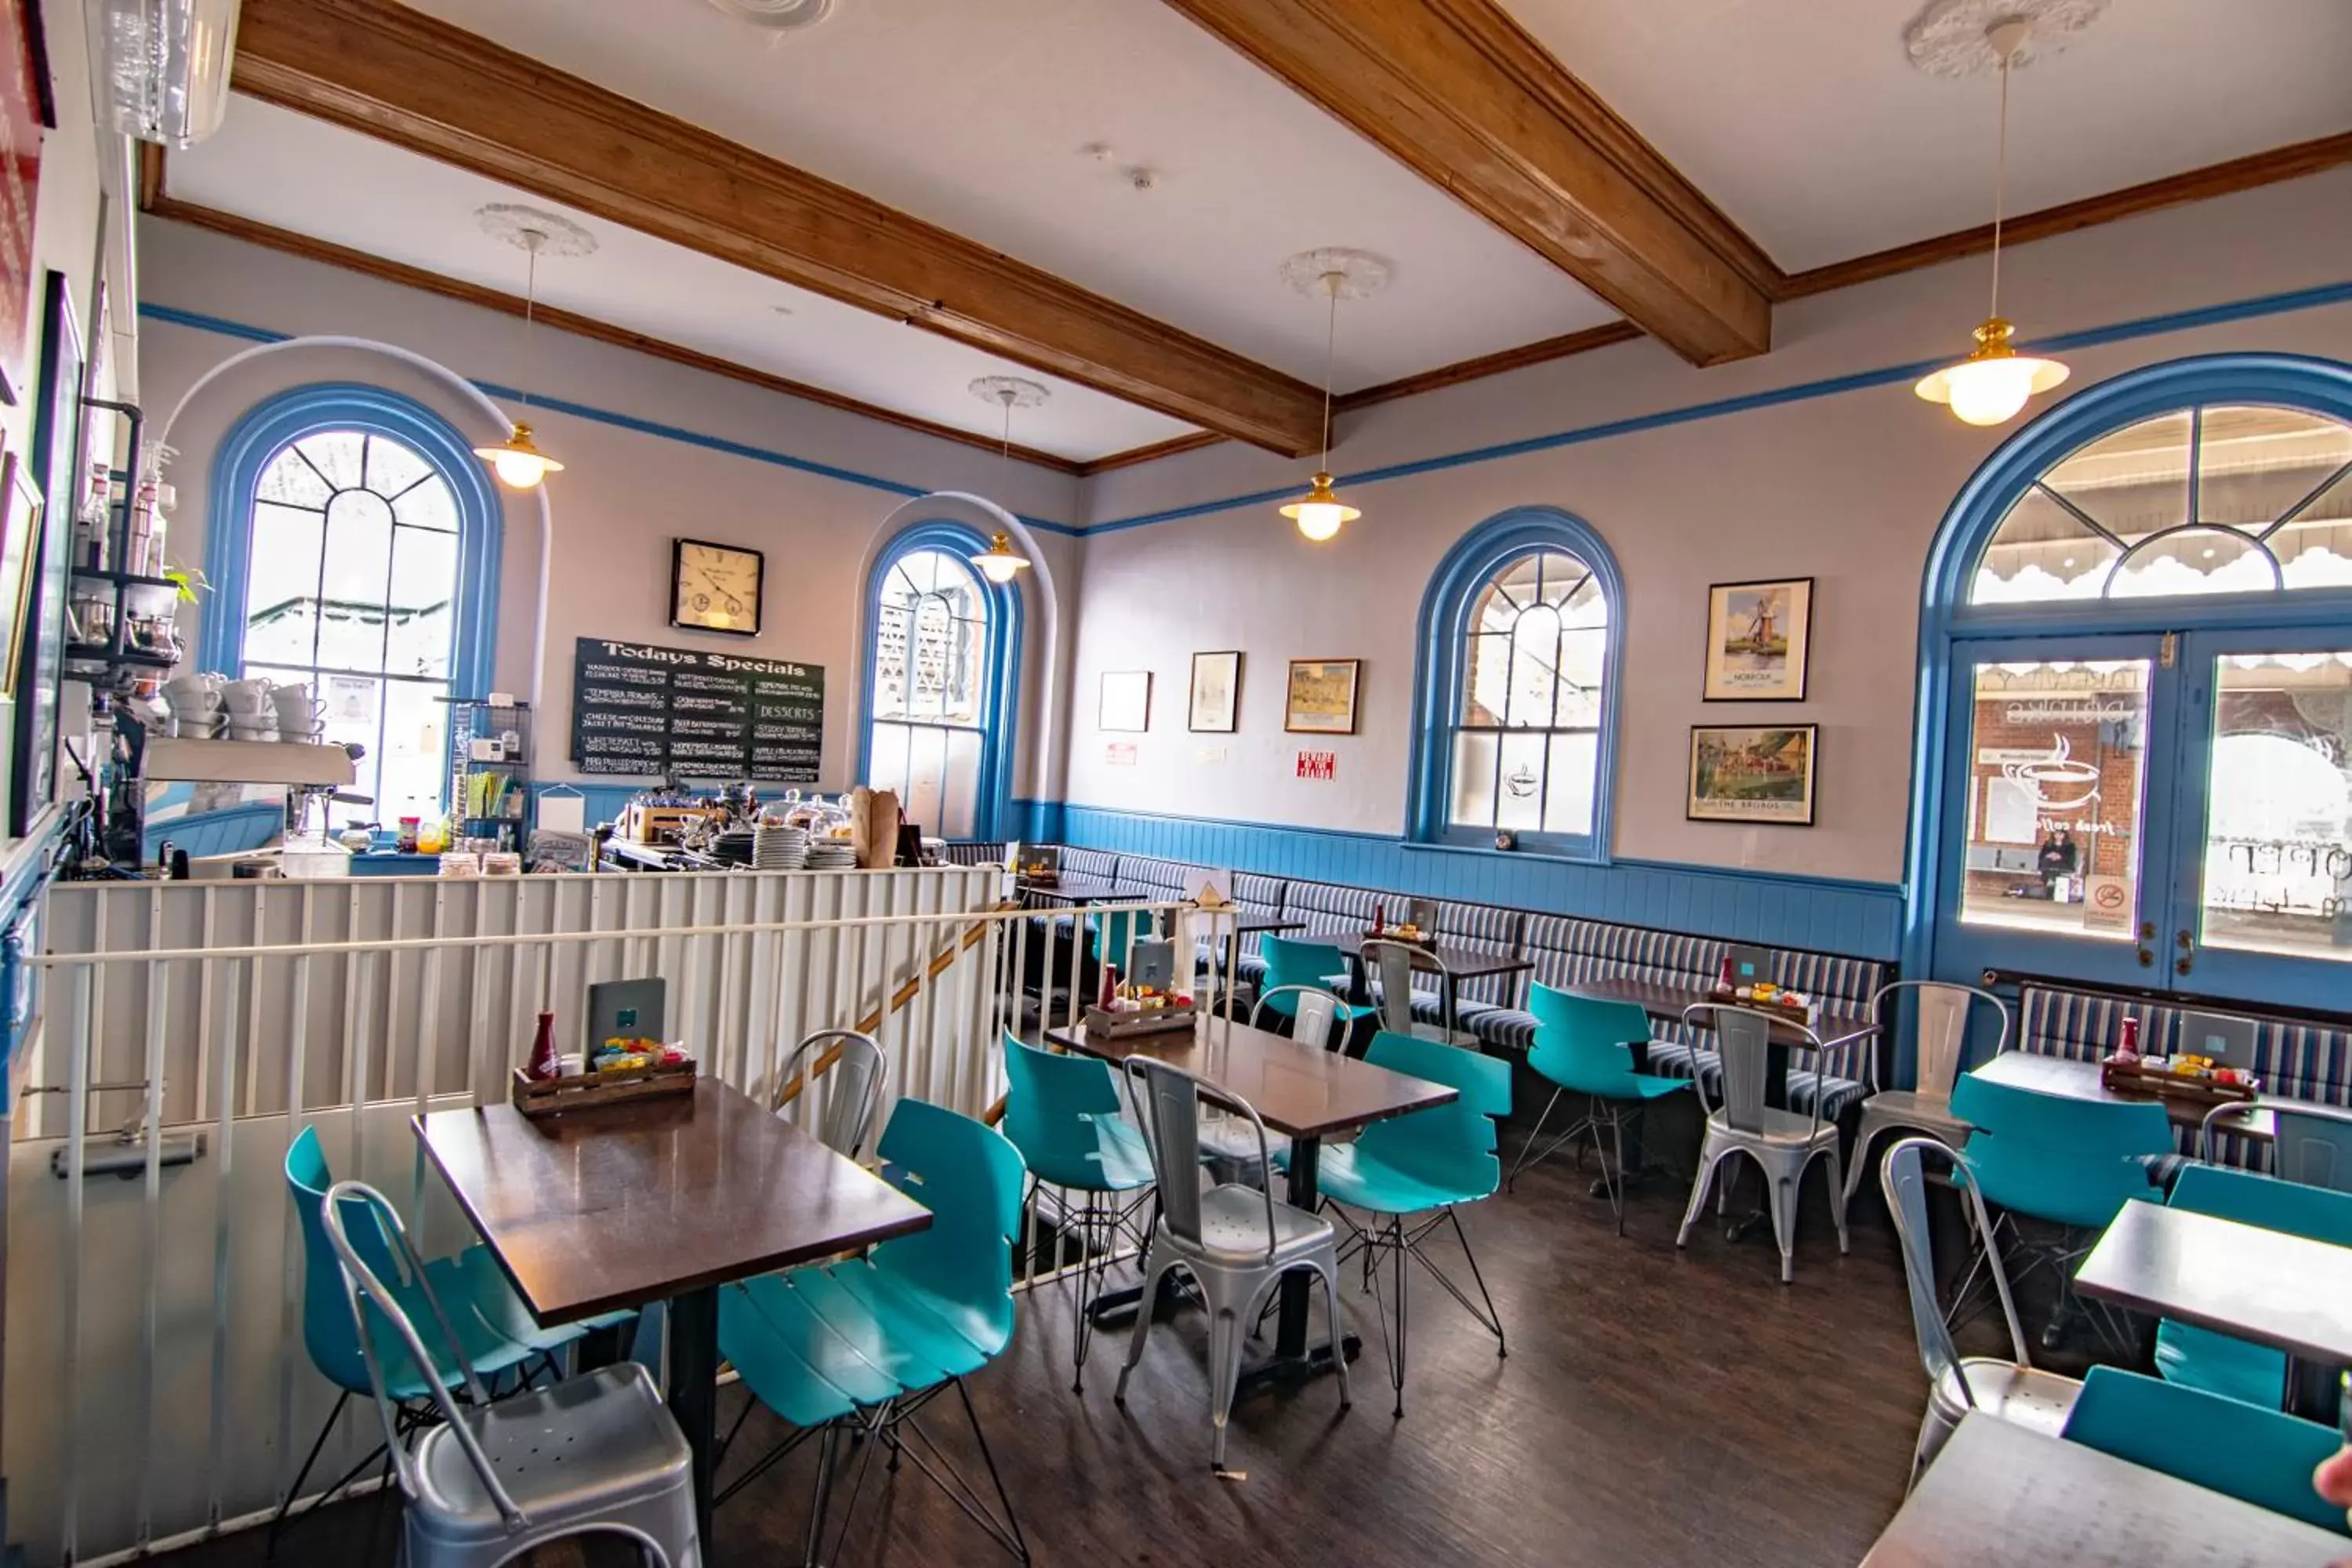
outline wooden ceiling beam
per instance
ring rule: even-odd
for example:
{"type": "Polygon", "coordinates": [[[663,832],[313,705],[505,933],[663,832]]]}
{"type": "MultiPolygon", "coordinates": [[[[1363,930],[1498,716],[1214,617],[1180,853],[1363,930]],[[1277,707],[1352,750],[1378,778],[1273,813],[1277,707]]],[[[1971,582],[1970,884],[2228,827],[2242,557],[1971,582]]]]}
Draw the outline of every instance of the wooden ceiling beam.
{"type": "Polygon", "coordinates": [[[1780,275],[1769,258],[1492,0],[1166,0],[1181,12],[1557,266],[1692,363],[1706,365],[1765,353],[1769,347],[1770,298],[1780,275]]]}
{"type": "Polygon", "coordinates": [[[1291,457],[1312,453],[1320,439],[1318,389],[1027,265],[390,0],[245,0],[233,85],[262,100],[338,124],[665,240],[949,337],[1003,358],[1291,457]]]}

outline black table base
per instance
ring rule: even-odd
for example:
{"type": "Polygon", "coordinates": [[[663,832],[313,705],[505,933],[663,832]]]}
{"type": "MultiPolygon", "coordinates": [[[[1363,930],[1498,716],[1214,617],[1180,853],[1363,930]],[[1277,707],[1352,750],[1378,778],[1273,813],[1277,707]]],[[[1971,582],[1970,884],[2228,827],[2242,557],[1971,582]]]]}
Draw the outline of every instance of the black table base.
{"type": "Polygon", "coordinates": [[[704,1565],[719,1561],[712,1539],[717,1405],[719,1298],[712,1287],[671,1299],[667,1310],[668,1407],[691,1452],[698,1536],[704,1565]]]}

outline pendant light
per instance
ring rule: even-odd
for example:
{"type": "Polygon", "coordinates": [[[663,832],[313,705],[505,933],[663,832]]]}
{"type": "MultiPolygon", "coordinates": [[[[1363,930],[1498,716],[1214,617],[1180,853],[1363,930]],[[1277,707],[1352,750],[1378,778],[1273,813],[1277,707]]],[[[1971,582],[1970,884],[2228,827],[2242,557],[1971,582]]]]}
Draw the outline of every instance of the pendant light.
{"type": "MultiPolygon", "coordinates": [[[[528,256],[524,338],[524,384],[519,398],[527,411],[530,382],[535,378],[534,340],[536,266],[543,250],[573,257],[593,253],[596,242],[584,229],[554,214],[510,204],[496,204],[481,208],[478,216],[487,232],[524,250],[528,256]]],[[[489,463],[500,482],[514,489],[534,489],[548,473],[562,471],[564,465],[536,447],[530,424],[517,417],[505,442],[475,447],[473,454],[489,463]]]]}
{"type": "Polygon", "coordinates": [[[1298,291],[1321,293],[1328,299],[1327,353],[1321,457],[1307,494],[1279,509],[1281,514],[1295,522],[1303,537],[1321,543],[1335,538],[1344,524],[1361,516],[1360,510],[1342,500],[1333,489],[1334,479],[1328,469],[1337,306],[1341,299],[1366,299],[1388,281],[1388,263],[1366,252],[1328,247],[1292,257],[1282,268],[1286,279],[1298,291]]]}
{"type": "Polygon", "coordinates": [[[1991,308],[1988,320],[1973,331],[1978,347],[1960,362],[1929,374],[1915,385],[1916,394],[1925,400],[1948,405],[1957,417],[1975,426],[1997,426],[2014,416],[2032,396],[2058,386],[2069,377],[2070,368],[2056,360],[2019,354],[2011,342],[2012,326],[1999,314],[2000,255],[2005,190],[2006,133],[2010,76],[2015,57],[2031,34],[2033,25],[2029,17],[2011,16],[1997,21],[1985,30],[1985,38],[1998,60],[2000,76],[2000,103],[1997,143],[1995,205],[1991,255],[1991,308]]]}
{"type": "MultiPolygon", "coordinates": [[[[968,387],[974,396],[1002,405],[1003,413],[1002,459],[1005,480],[1004,496],[1011,496],[1012,460],[1010,454],[1010,431],[1013,408],[1041,406],[1050,395],[1047,387],[1024,378],[1007,376],[990,376],[974,379],[968,387]]],[[[1013,549],[1008,531],[994,531],[989,547],[968,557],[985,579],[993,584],[1008,584],[1033,563],[1013,549]]]]}

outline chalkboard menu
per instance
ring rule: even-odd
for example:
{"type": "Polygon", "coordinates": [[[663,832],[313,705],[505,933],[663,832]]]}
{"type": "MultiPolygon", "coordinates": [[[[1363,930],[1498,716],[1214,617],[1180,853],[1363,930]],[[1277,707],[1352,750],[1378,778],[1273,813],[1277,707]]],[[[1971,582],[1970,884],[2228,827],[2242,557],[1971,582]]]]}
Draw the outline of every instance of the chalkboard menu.
{"type": "Polygon", "coordinates": [[[572,759],[584,773],[749,780],[780,784],[814,784],[819,779],[824,711],[823,667],[787,661],[583,637],[577,639],[572,708],[572,759]]]}

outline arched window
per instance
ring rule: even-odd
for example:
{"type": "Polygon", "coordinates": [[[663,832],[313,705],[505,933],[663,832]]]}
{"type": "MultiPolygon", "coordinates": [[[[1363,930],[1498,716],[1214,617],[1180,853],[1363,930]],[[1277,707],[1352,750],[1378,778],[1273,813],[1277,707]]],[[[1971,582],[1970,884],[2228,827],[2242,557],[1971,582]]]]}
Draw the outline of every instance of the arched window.
{"type": "Polygon", "coordinates": [[[1565,512],[1531,507],[1501,515],[1470,532],[1442,562],[1422,607],[1411,826],[1419,840],[1493,847],[1505,832],[1522,848],[1595,859],[1606,857],[1612,780],[1621,591],[1613,560],[1596,532],[1565,512]]]}
{"type": "Polygon", "coordinates": [[[362,745],[353,792],[373,796],[377,821],[442,813],[450,774],[446,697],[481,695],[488,684],[498,571],[497,504],[457,431],[423,406],[378,388],[312,385],[280,395],[250,411],[225,442],[215,471],[206,572],[212,582],[202,648],[206,666],[236,677],[308,685],[320,706],[324,739],[362,745]]]}
{"type": "Polygon", "coordinates": [[[861,772],[867,784],[897,791],[908,820],[935,837],[993,838],[1004,832],[1010,819],[1010,773],[1021,616],[1018,586],[988,584],[968,560],[987,543],[977,532],[958,523],[919,523],[897,537],[877,563],[868,599],[867,709],[861,772]]]}
{"type": "Polygon", "coordinates": [[[2352,424],[2315,412],[2278,406],[2218,404],[2194,405],[2131,423],[2082,447],[2033,480],[2014,501],[1984,552],[1969,595],[1972,605],[2277,592],[2352,585],[2352,424]]]}

